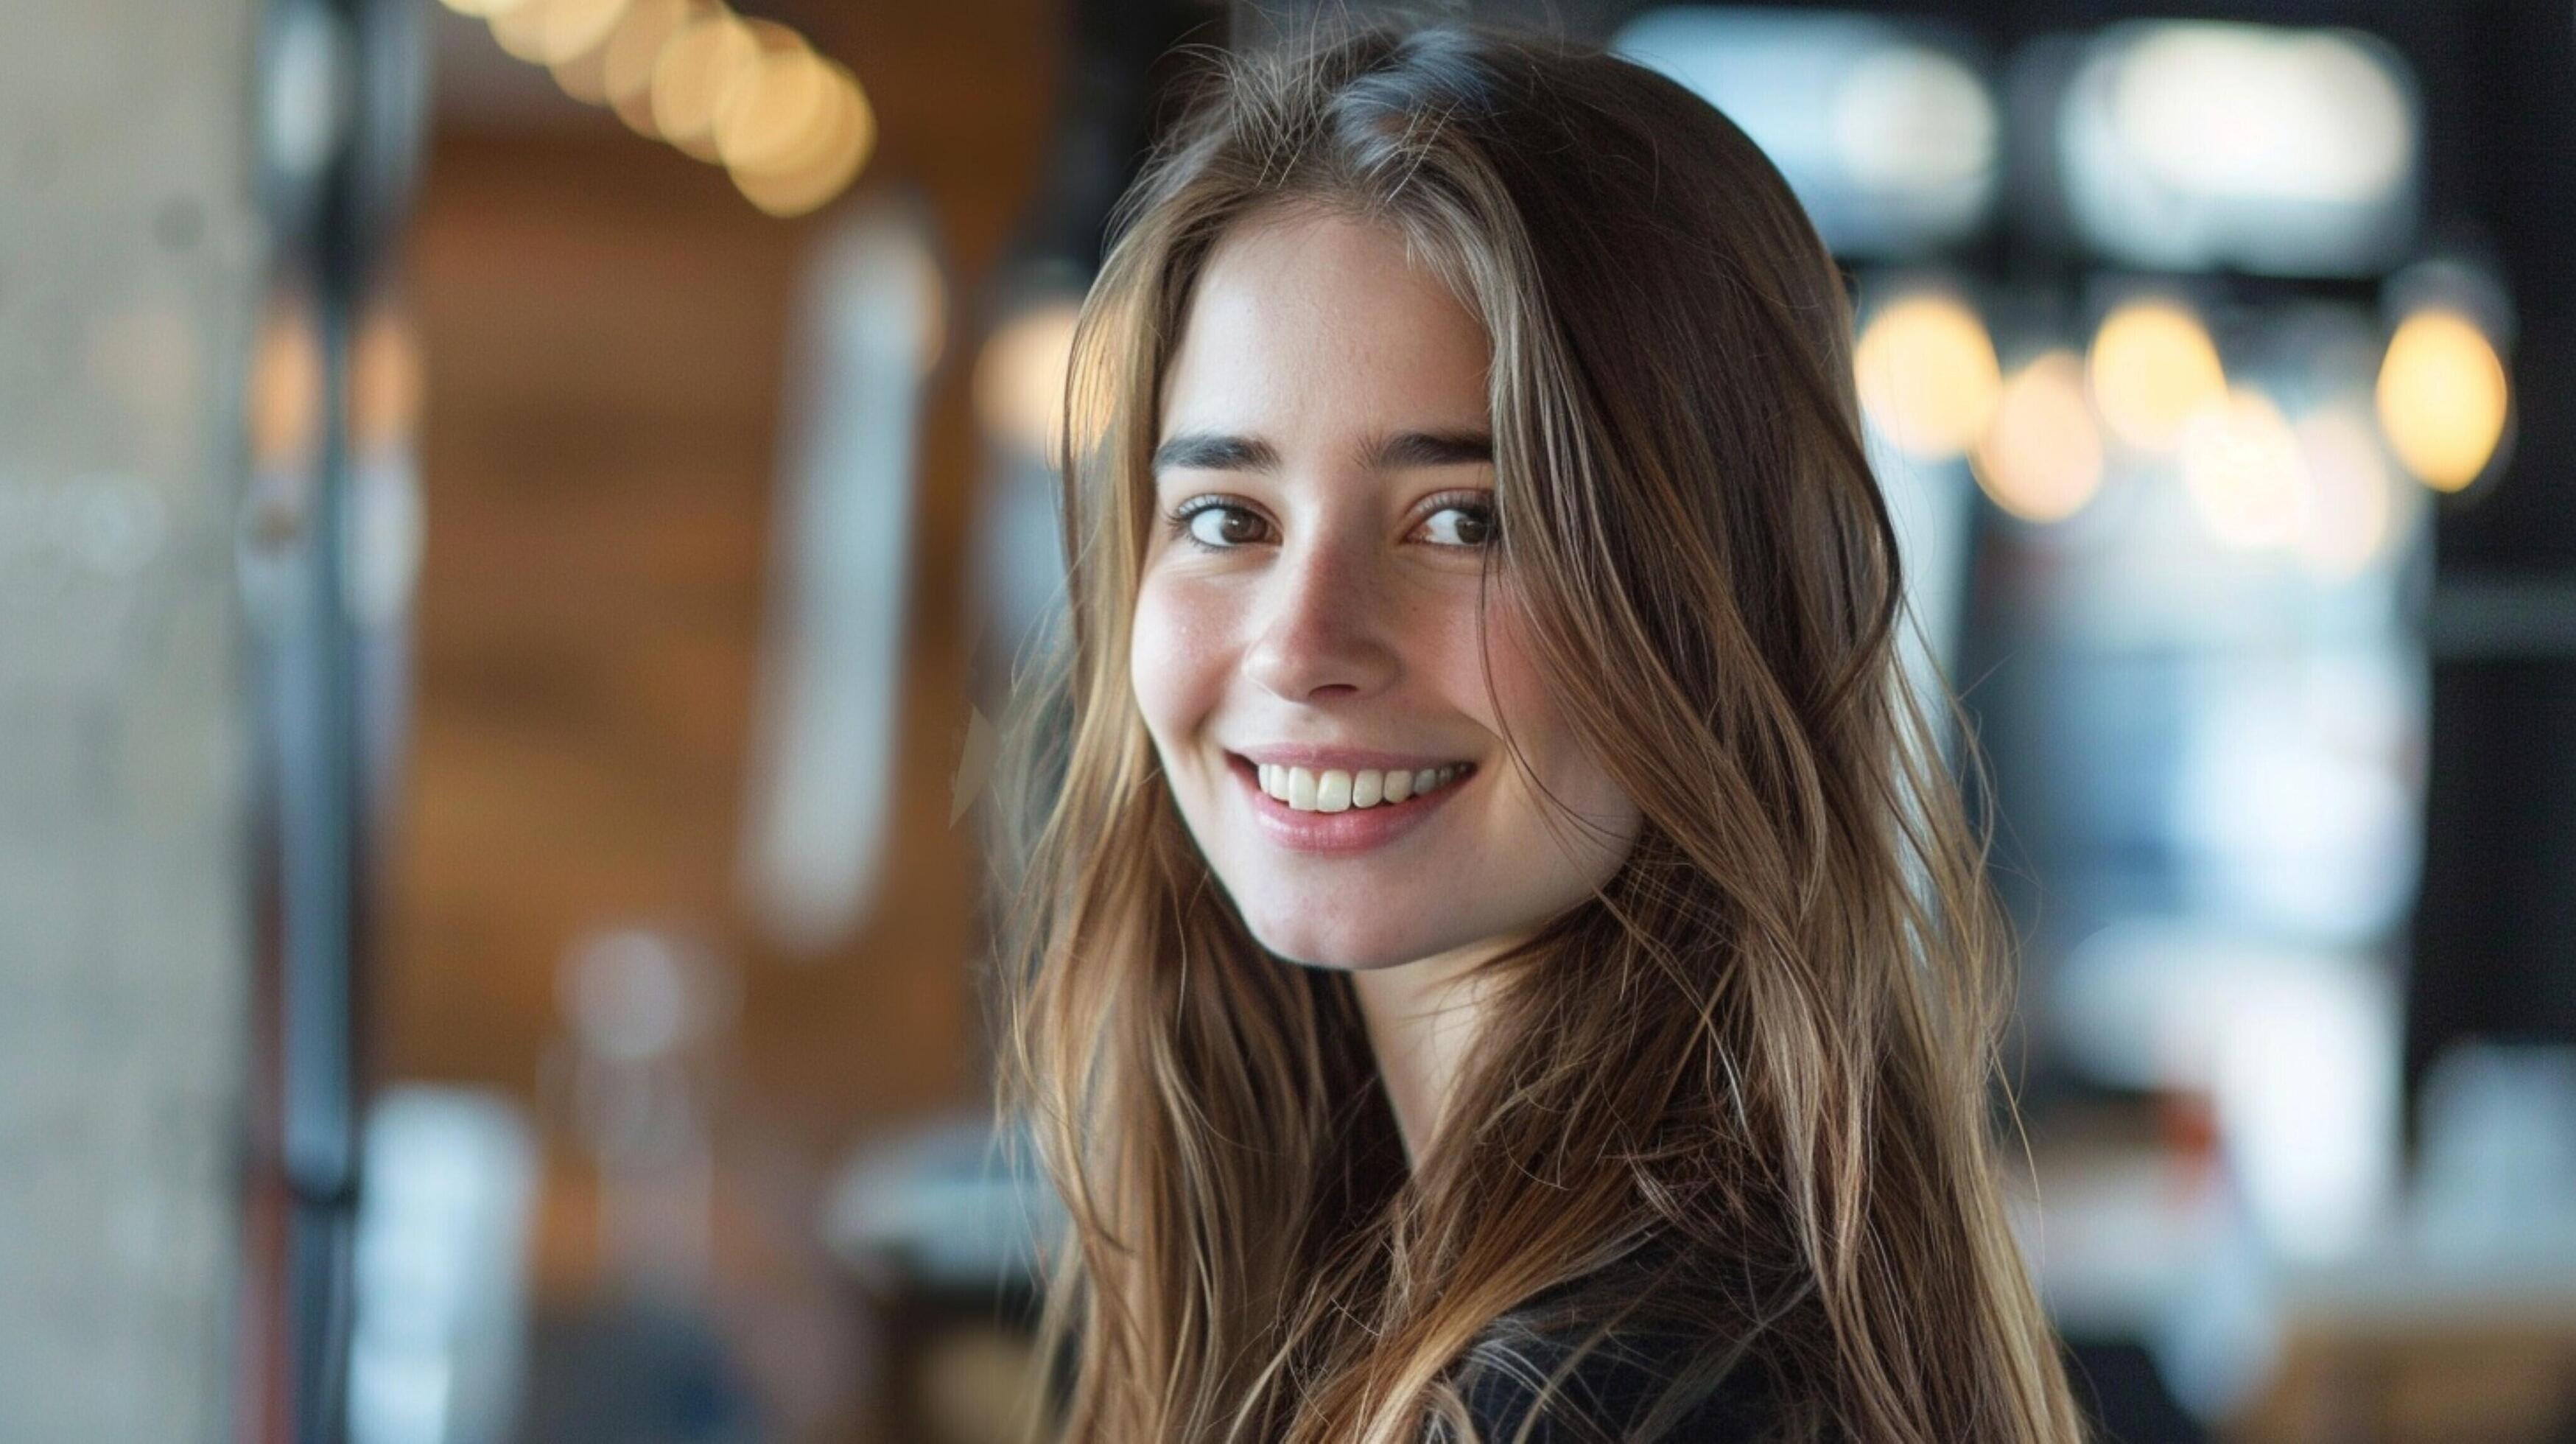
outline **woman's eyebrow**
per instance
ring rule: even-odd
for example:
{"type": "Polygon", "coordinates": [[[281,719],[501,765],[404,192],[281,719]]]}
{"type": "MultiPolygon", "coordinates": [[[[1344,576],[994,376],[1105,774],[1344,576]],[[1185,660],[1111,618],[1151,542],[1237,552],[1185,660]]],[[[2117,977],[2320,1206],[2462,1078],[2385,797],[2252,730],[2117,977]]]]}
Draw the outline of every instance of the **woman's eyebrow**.
{"type": "Polygon", "coordinates": [[[1491,436],[1481,431],[1463,430],[1459,431],[1407,431],[1384,437],[1368,451],[1367,460],[1372,469],[1386,471],[1468,464],[1489,464],[1494,460],[1491,436]]]}
{"type": "Polygon", "coordinates": [[[1194,432],[1167,437],[1152,455],[1151,467],[1155,472],[1176,468],[1228,471],[1274,470],[1279,462],[1275,449],[1261,440],[1234,435],[1194,432]]]}
{"type": "MultiPolygon", "coordinates": [[[[1365,448],[1363,462],[1370,470],[1387,471],[1493,462],[1491,437],[1480,430],[1408,431],[1386,435],[1365,448]]],[[[1266,441],[1232,434],[1188,432],[1166,438],[1156,449],[1151,460],[1152,470],[1191,469],[1226,471],[1274,470],[1279,464],[1278,452],[1266,441]]]]}

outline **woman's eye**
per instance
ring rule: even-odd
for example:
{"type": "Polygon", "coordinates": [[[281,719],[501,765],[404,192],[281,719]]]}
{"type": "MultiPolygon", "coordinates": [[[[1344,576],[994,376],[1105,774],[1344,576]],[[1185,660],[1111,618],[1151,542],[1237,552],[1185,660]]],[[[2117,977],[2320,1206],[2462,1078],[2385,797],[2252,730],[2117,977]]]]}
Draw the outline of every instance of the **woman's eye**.
{"type": "Polygon", "coordinates": [[[1258,516],[1245,508],[1223,503],[1204,503],[1175,518],[1178,528],[1194,543],[1204,549],[1223,550],[1255,542],[1260,539],[1261,522],[1258,516]]]}
{"type": "MultiPolygon", "coordinates": [[[[1266,524],[1260,514],[1246,507],[1228,502],[1200,499],[1176,509],[1167,519],[1172,531],[1202,551],[1228,551],[1265,541],[1266,524]]],[[[1476,501],[1459,501],[1436,507],[1419,526],[1430,544],[1446,548],[1477,549],[1492,545],[1497,530],[1495,513],[1490,504],[1476,501]]]]}
{"type": "Polygon", "coordinates": [[[1480,503],[1456,503],[1442,506],[1427,518],[1424,524],[1435,544],[1466,547],[1480,547],[1490,544],[1495,534],[1495,517],[1491,508],[1480,503]]]}

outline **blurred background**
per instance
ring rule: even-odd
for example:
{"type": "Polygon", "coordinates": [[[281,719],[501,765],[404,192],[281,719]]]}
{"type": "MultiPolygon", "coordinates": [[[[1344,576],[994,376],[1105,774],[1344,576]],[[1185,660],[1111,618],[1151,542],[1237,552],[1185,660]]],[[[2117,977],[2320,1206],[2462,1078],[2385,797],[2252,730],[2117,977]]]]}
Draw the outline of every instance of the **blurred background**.
{"type": "MultiPolygon", "coordinates": [[[[1029,1401],[1032,1243],[1048,1217],[991,1118],[979,805],[1009,675],[1061,582],[1045,457],[1071,326],[1111,206],[1193,68],[1310,22],[1290,0],[739,0],[19,0],[0,74],[0,1440],[987,1442],[1029,1401]]],[[[2576,7],[2559,0],[1692,6],[1458,0],[1407,12],[1533,24],[1608,44],[1706,94],[1779,162],[1851,276],[1858,383],[1910,566],[1919,664],[1954,681],[1990,763],[1995,873],[2025,937],[2011,1171],[2029,1255],[2105,1438],[2576,1441],[2576,185],[2576,7]]]]}

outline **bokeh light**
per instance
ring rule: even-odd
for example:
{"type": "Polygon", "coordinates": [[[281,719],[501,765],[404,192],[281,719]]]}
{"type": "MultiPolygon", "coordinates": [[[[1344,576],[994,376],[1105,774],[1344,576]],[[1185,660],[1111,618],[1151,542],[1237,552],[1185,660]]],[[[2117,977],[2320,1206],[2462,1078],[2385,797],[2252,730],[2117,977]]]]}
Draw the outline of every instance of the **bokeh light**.
{"type": "Polygon", "coordinates": [[[715,117],[732,90],[761,58],[762,42],[748,25],[732,13],[720,10],[694,17],[666,41],[654,66],[650,92],[654,126],[663,139],[688,154],[710,161],[717,159],[713,134],[715,117]]]}
{"type": "Polygon", "coordinates": [[[540,62],[543,37],[553,7],[552,0],[520,0],[508,8],[495,11],[488,18],[488,26],[495,41],[503,51],[519,59],[540,62]]]}
{"type": "Polygon", "coordinates": [[[566,95],[587,105],[604,106],[610,103],[606,83],[607,43],[603,42],[572,58],[549,66],[549,72],[566,95]]]}
{"type": "Polygon", "coordinates": [[[1066,296],[1032,305],[998,327],[989,339],[977,364],[973,384],[977,415],[987,433],[1033,457],[1052,457],[1061,430],[1071,352],[1079,313],[1079,301],[1066,296]]]}
{"type": "Polygon", "coordinates": [[[2117,306],[2101,323],[2090,350],[2089,372],[2092,395],[2104,423],[2115,436],[2132,447],[2150,451],[2169,450],[2181,441],[2185,427],[2198,414],[2226,398],[2227,383],[2214,342],[2196,315],[2180,303],[2164,300],[2141,300],[2117,306]]]}
{"type": "Polygon", "coordinates": [[[2509,410],[2509,381],[2495,348],[2477,324],[2456,311],[2436,308],[2416,312],[2398,326],[2389,344],[2377,381],[2376,403],[2380,425],[2402,465],[2427,485],[2444,492],[2461,491],[2485,471],[2504,434],[2509,410]]]}
{"type": "Polygon", "coordinates": [[[349,361],[349,411],[352,445],[360,451],[387,451],[410,445],[417,436],[423,403],[425,369],[417,336],[405,314],[397,307],[381,306],[371,310],[353,338],[349,361]]]}
{"type": "Polygon", "coordinates": [[[2293,429],[2305,464],[2301,521],[2293,544],[2301,557],[2318,575],[2337,580],[2356,576],[2378,558],[2391,541],[2395,527],[2394,503],[2396,483],[2373,428],[2357,408],[2333,407],[2304,416],[2293,429]]]}
{"type": "Polygon", "coordinates": [[[2005,382],[1989,426],[1971,455],[1972,472],[1983,491],[2003,510],[2023,520],[2045,523],[2062,520],[2082,510],[2101,488],[2105,460],[2102,439],[2087,402],[2082,364],[2070,350],[2048,351],[2020,368],[2005,382]]]}
{"type": "Polygon", "coordinates": [[[2000,370],[1990,336],[1976,313],[1956,298],[1935,292],[1904,297],[1881,308],[1863,329],[1854,357],[1859,396],[1872,422],[1901,450],[1920,461],[1958,457],[1985,430],[2001,390],[2000,370]]]}
{"type": "Polygon", "coordinates": [[[2377,200],[2403,182],[2414,161],[2412,106],[2386,60],[2349,34],[2237,25],[2181,23],[2147,30],[2127,53],[2112,99],[2119,134],[2149,173],[2176,190],[2315,203],[2358,204],[2377,200]]]}
{"type": "Polygon", "coordinates": [[[1956,28],[1925,17],[1882,17],[1838,9],[1742,5],[1653,4],[1619,27],[1611,44],[1617,53],[1666,75],[1724,111],[1779,169],[1826,243],[1837,255],[1917,261],[1943,252],[1981,230],[1993,214],[2003,171],[2004,118],[1979,46],[1956,28]]]}
{"type": "Polygon", "coordinates": [[[287,469],[308,465],[319,444],[324,363],[309,311],[298,303],[273,299],[261,318],[245,393],[246,436],[254,465],[262,469],[287,469]]]}
{"type": "Polygon", "coordinates": [[[759,209],[779,218],[809,213],[845,190],[874,152],[878,123],[865,91],[847,67],[817,54],[797,30],[774,21],[743,18],[719,0],[447,0],[455,8],[486,18],[497,43],[513,57],[547,66],[560,89],[576,100],[610,107],[628,127],[700,159],[723,164],[739,190],[759,209]]]}
{"type": "Polygon", "coordinates": [[[612,32],[633,0],[522,0],[519,4],[491,16],[488,23],[495,39],[504,51],[524,61],[551,66],[561,65],[596,50],[612,32]]]}
{"type": "Polygon", "coordinates": [[[835,75],[812,50],[792,34],[775,46],[765,44],[759,58],[716,111],[713,132],[717,152],[727,167],[759,170],[779,167],[833,122],[835,75]]]}
{"type": "Polygon", "coordinates": [[[738,164],[729,169],[738,189],[759,208],[773,216],[788,217],[811,211],[845,189],[873,152],[877,131],[874,112],[856,78],[836,62],[824,62],[829,104],[804,135],[769,164],[738,164]]]}
{"type": "Polygon", "coordinates": [[[673,37],[694,20],[712,15],[716,7],[708,0],[634,0],[602,49],[602,86],[607,102],[630,128],[644,135],[660,138],[652,107],[653,80],[663,50],[673,37]]]}
{"type": "Polygon", "coordinates": [[[2188,21],[2136,23],[2109,28],[2087,42],[2063,89],[2056,119],[2056,162],[2073,228],[2090,246],[2133,266],[2165,271],[2242,270],[2271,275],[2361,277],[2377,274],[2408,249],[2420,170],[2417,107],[2404,60],[2385,45],[2350,31],[2188,21]]]}
{"type": "Polygon", "coordinates": [[[2230,547],[2253,549],[2290,545],[2297,537],[2309,478],[2298,438],[2272,399],[2247,387],[2229,391],[2222,403],[2202,409],[2185,425],[2178,458],[2182,479],[2195,509],[2214,536],[2230,547]]]}
{"type": "Polygon", "coordinates": [[[1906,198],[1927,219],[1945,209],[1959,213],[1939,217],[1944,228],[1969,229],[1988,204],[1995,183],[2001,128],[1997,108],[1982,77],[1953,56],[1928,46],[1904,44],[1884,47],[1852,63],[1833,93],[1829,120],[1836,152],[1847,178],[1867,193],[1906,198]]]}

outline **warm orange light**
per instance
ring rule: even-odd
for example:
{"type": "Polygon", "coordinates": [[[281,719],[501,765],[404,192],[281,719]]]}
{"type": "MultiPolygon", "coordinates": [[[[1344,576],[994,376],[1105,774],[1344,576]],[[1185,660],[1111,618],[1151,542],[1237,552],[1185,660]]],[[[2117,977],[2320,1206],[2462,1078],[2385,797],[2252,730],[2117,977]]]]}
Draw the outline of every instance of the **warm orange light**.
{"type": "MultiPolygon", "coordinates": [[[[262,318],[248,380],[246,400],[248,440],[255,465],[263,469],[290,469],[309,465],[318,446],[323,399],[322,355],[309,311],[297,301],[273,300],[262,318]]],[[[402,312],[383,305],[369,310],[352,339],[348,357],[347,411],[350,445],[360,453],[406,445],[417,433],[423,394],[423,364],[416,336],[402,312]]]]}
{"type": "Polygon", "coordinates": [[[873,152],[877,129],[874,112],[856,78],[836,62],[825,61],[831,80],[832,112],[829,122],[814,129],[806,142],[769,168],[734,167],[730,173],[741,192],[765,213],[782,217],[804,214],[824,204],[847,187],[873,152]]]}
{"type": "Polygon", "coordinates": [[[266,471],[299,468],[309,463],[318,447],[322,411],[323,361],[309,311],[298,302],[273,300],[261,320],[246,390],[247,437],[255,466],[266,471]]]}
{"type": "Polygon", "coordinates": [[[2104,319],[2092,345],[2089,365],[2092,394],[2104,423],[2119,439],[2142,450],[2160,451],[2175,447],[2195,414],[2224,401],[2228,387],[2215,345],[2196,315],[2177,302],[2156,300],[2125,303],[2104,319]]]}
{"type": "Polygon", "coordinates": [[[525,0],[510,9],[491,16],[489,23],[497,44],[514,57],[538,64],[559,65],[592,51],[605,41],[632,0],[525,0]]]}
{"type": "Polygon", "coordinates": [[[2391,338],[2377,381],[2376,404],[2381,427],[2401,463],[2428,486],[2447,493],[2464,489],[2484,471],[2502,439],[2509,412],[2509,383],[2500,357],[2481,329],[2464,316],[2448,309],[2426,309],[2407,317],[2391,338]]]}
{"type": "Polygon", "coordinates": [[[519,0],[519,2],[490,14],[487,18],[487,26],[495,41],[504,52],[522,60],[536,60],[556,0],[519,0]]]}
{"type": "Polygon", "coordinates": [[[360,451],[385,450],[408,446],[417,434],[424,390],[423,364],[417,339],[404,314],[391,307],[378,307],[369,313],[353,340],[350,356],[350,425],[353,445],[360,451]]]}
{"type": "Polygon", "coordinates": [[[2082,364],[2071,351],[2055,350],[2034,359],[2005,382],[1991,422],[1971,456],[1973,474],[1983,490],[2003,511],[2032,522],[2060,521],[2082,510],[2098,492],[2104,474],[2104,448],[2085,395],[2082,364]]]}
{"type": "Polygon", "coordinates": [[[1859,397],[1875,426],[1900,448],[1917,459],[1936,460],[1958,456],[1986,429],[2002,387],[1991,338],[1977,315],[1959,300],[1945,295],[1925,294],[1900,299],[1880,309],[1863,330],[1854,356],[1859,397]]]}
{"type": "Polygon", "coordinates": [[[797,37],[787,36],[788,43],[765,47],[757,65],[714,117],[715,146],[727,167],[757,171],[776,170],[792,160],[838,120],[839,97],[834,94],[836,79],[828,65],[797,37]]]}
{"type": "Polygon", "coordinates": [[[769,214],[792,217],[820,206],[845,189],[873,152],[877,130],[873,107],[847,68],[817,56],[802,36],[785,24],[737,16],[720,0],[445,0],[454,9],[485,17],[497,42],[514,57],[548,66],[560,88],[578,100],[611,106],[626,125],[702,160],[722,162],[744,195],[769,214]]]}
{"type": "Polygon", "coordinates": [[[652,115],[652,87],[657,64],[666,45],[690,20],[714,12],[708,0],[634,0],[602,49],[602,87],[607,102],[630,128],[649,136],[660,136],[652,115]]]}
{"type": "Polygon", "coordinates": [[[761,43],[747,23],[727,12],[719,11],[691,19],[664,44],[653,72],[651,102],[655,128],[670,144],[702,159],[715,159],[713,128],[717,112],[761,55],[761,43]]]}
{"type": "Polygon", "coordinates": [[[1030,456],[1052,458],[1061,429],[1071,351],[1079,312],[1078,302],[1070,297],[1038,304],[1020,313],[994,332],[987,341],[974,371],[973,391],[977,414],[986,432],[1030,456]]]}
{"type": "Polygon", "coordinates": [[[588,105],[606,105],[609,99],[606,87],[606,44],[602,43],[569,60],[551,65],[549,71],[561,90],[572,98],[588,105]]]}

